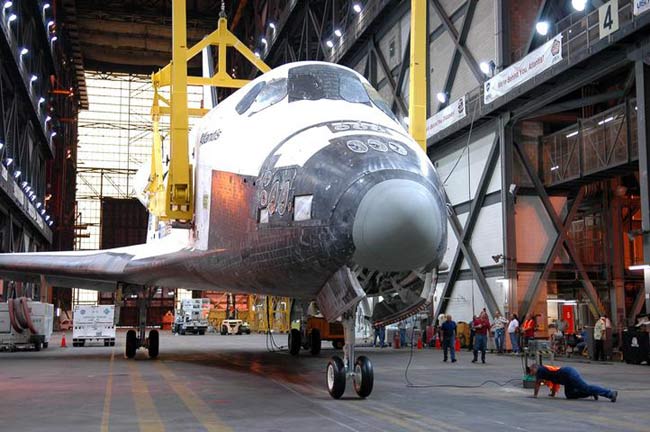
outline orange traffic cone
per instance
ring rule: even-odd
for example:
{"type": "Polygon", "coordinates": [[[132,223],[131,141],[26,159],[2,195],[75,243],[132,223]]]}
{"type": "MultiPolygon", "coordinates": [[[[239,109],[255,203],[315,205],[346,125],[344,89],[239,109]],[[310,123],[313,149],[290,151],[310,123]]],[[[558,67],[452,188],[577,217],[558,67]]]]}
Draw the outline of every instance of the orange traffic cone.
{"type": "Polygon", "coordinates": [[[455,342],[455,346],[454,348],[456,352],[460,351],[461,349],[460,343],[458,338],[457,340],[456,338],[455,342]]]}
{"type": "Polygon", "coordinates": [[[67,347],[65,335],[65,333],[63,333],[61,341],[61,345],[59,345],[63,348],[67,347]]]}
{"type": "Polygon", "coordinates": [[[436,338],[435,347],[437,349],[441,349],[441,345],[440,338],[436,338]]]}
{"type": "Polygon", "coordinates": [[[419,350],[423,349],[423,343],[421,338],[418,338],[417,343],[417,349],[419,350]]]}

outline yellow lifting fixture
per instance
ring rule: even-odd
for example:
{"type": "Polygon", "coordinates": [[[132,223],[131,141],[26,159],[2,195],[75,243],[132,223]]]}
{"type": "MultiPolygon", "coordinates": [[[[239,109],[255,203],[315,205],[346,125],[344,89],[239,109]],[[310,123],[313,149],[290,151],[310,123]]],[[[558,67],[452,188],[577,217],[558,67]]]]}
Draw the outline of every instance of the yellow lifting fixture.
{"type": "Polygon", "coordinates": [[[426,4],[426,0],[411,0],[411,22],[409,88],[409,132],[413,138],[423,149],[426,153],[427,148],[426,139],[427,79],[427,74],[426,53],[428,42],[426,21],[427,17],[426,4]]]}
{"type": "Polygon", "coordinates": [[[151,112],[153,125],[153,143],[149,183],[146,191],[149,195],[149,210],[162,220],[191,221],[194,215],[194,206],[192,176],[192,167],[189,160],[188,130],[188,116],[200,117],[206,114],[208,110],[201,108],[188,108],[187,85],[240,88],[247,84],[249,80],[236,79],[227,74],[226,57],[228,47],[233,47],[258,69],[264,73],[269,71],[270,67],[261,60],[228,30],[223,1],[217,29],[194,46],[187,49],[186,0],[172,0],[172,25],[173,31],[172,62],[152,75],[154,94],[151,112]],[[186,63],[208,46],[218,46],[218,63],[216,73],[211,77],[188,76],[186,63]],[[160,115],[170,115],[170,158],[166,189],[163,178],[162,143],[159,126],[160,115]],[[170,98],[167,99],[160,94],[160,89],[170,86],[170,98]]]}

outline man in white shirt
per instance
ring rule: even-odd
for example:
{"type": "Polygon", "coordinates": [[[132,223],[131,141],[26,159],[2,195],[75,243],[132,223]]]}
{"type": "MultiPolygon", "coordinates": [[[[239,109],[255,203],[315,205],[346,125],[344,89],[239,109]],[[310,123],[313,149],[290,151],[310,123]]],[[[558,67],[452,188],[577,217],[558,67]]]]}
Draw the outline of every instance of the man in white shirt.
{"type": "Polygon", "coordinates": [[[509,321],[498,312],[496,312],[493,323],[492,328],[493,333],[494,331],[496,348],[498,353],[504,353],[505,335],[505,328],[509,321]]]}
{"type": "Polygon", "coordinates": [[[594,360],[596,361],[601,360],[605,361],[604,342],[606,338],[607,319],[603,314],[596,323],[594,329],[594,360]]]}
{"type": "Polygon", "coordinates": [[[513,353],[520,353],[519,342],[519,323],[517,315],[513,313],[510,322],[509,322],[507,331],[510,338],[513,353]]]}

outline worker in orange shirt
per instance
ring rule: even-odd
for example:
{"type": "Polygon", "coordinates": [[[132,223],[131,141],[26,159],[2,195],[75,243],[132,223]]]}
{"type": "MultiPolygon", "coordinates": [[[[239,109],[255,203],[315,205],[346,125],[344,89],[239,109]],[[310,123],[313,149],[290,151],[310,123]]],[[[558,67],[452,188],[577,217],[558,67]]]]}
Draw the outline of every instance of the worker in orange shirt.
{"type": "Polygon", "coordinates": [[[534,339],[534,334],[536,326],[535,316],[531,313],[528,318],[524,323],[522,327],[523,331],[524,341],[524,346],[527,347],[529,340],[534,339]]]}

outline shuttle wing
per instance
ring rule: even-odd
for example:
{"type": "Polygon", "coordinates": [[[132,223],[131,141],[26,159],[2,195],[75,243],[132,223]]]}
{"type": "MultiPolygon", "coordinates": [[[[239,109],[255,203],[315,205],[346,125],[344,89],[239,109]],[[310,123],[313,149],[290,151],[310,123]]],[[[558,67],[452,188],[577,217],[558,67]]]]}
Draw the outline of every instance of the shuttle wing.
{"type": "MultiPolygon", "coordinates": [[[[207,252],[197,252],[188,247],[186,235],[172,235],[150,243],[120,248],[97,251],[52,252],[0,254],[0,278],[29,282],[40,282],[43,276],[48,284],[57,286],[112,291],[121,283],[126,284],[154,286],[169,286],[206,285],[206,281],[196,281],[192,271],[192,259],[207,252]]],[[[212,251],[213,255],[220,251],[212,251]]]]}

